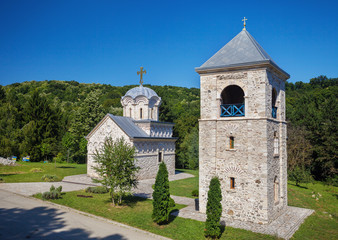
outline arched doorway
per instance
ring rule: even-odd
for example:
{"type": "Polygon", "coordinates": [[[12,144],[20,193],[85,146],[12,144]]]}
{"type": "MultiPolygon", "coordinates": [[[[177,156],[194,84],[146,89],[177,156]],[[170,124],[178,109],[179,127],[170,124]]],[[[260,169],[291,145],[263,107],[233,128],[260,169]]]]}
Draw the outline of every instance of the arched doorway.
{"type": "Polygon", "coordinates": [[[234,117],[245,116],[244,95],[244,91],[239,86],[235,85],[230,85],[223,90],[221,94],[222,103],[221,108],[221,117],[234,117]]]}

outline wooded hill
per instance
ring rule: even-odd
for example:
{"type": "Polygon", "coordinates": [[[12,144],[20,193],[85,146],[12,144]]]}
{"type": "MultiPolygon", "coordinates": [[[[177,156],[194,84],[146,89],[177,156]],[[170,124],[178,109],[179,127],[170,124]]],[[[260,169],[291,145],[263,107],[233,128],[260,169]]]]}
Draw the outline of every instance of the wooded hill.
{"type": "MultiPolygon", "coordinates": [[[[86,84],[73,81],[46,81],[32,81],[8,85],[0,88],[0,156],[7,157],[14,155],[20,157],[29,155],[32,161],[54,160],[58,161],[85,162],[86,152],[86,142],[85,137],[107,112],[117,115],[122,115],[122,108],[119,100],[127,91],[137,85],[118,87],[102,84],[86,84]]],[[[310,83],[298,82],[294,84],[290,83],[286,84],[288,132],[289,171],[296,177],[301,175],[303,179],[309,179],[311,175],[320,180],[333,178],[337,172],[337,96],[338,90],[337,79],[328,79],[324,75],[310,80],[310,83]]],[[[177,142],[176,161],[176,167],[198,169],[198,121],[200,112],[199,89],[168,86],[156,86],[144,85],[153,89],[162,99],[162,104],[160,110],[160,121],[175,122],[174,136],[180,138],[177,142]]]]}

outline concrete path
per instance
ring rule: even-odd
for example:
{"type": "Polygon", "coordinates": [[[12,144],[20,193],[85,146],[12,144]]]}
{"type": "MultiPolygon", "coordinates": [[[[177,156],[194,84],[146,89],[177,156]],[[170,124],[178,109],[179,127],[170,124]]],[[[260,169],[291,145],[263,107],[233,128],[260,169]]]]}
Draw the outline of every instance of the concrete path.
{"type": "Polygon", "coordinates": [[[125,240],[130,239],[145,240],[168,239],[142,230],[118,223],[99,217],[45,201],[19,195],[4,190],[0,190],[0,239],[5,240],[16,239],[38,239],[59,240],[66,239],[77,240],[75,239],[88,240],[125,240]]]}
{"type": "Polygon", "coordinates": [[[53,184],[55,187],[62,186],[62,191],[65,192],[74,191],[84,189],[88,187],[88,185],[78,184],[74,183],[58,182],[33,182],[29,183],[0,183],[0,189],[23,195],[26,196],[30,196],[37,193],[42,193],[48,191],[53,184]]]}

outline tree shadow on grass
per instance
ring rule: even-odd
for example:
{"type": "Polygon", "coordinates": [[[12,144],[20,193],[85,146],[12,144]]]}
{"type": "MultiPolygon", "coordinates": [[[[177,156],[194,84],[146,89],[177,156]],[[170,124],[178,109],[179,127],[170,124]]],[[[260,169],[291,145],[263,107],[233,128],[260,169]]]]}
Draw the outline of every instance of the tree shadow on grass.
{"type": "Polygon", "coordinates": [[[26,172],[20,172],[16,173],[6,173],[0,174],[0,177],[4,177],[16,175],[24,174],[26,172]]]}
{"type": "MultiPolygon", "coordinates": [[[[124,197],[122,201],[122,205],[119,207],[129,207],[134,208],[138,202],[142,202],[148,200],[145,198],[140,197],[136,196],[130,195],[125,197],[124,197]]],[[[111,199],[109,198],[108,198],[104,200],[104,203],[112,203],[111,199]]]]}
{"type": "Polygon", "coordinates": [[[73,228],[69,229],[69,227],[62,215],[65,213],[53,208],[45,207],[36,207],[31,209],[15,208],[0,208],[0,230],[0,239],[4,240],[9,239],[69,239],[76,240],[74,239],[95,240],[106,240],[110,239],[117,240],[125,240],[128,239],[119,234],[113,234],[102,238],[90,237],[92,232],[82,228],[73,228]]]}
{"type": "Polygon", "coordinates": [[[292,183],[290,183],[288,184],[299,188],[306,189],[308,189],[308,187],[304,186],[297,185],[292,183]]]}
{"type": "Polygon", "coordinates": [[[173,208],[175,209],[172,209],[169,215],[168,223],[166,224],[169,224],[173,222],[177,217],[176,213],[175,215],[171,214],[180,210],[177,208],[173,208]]]}
{"type": "Polygon", "coordinates": [[[220,223],[220,229],[221,233],[220,237],[224,234],[226,226],[226,222],[223,220],[221,220],[220,223]]]}
{"type": "Polygon", "coordinates": [[[55,167],[58,168],[77,168],[73,166],[57,166],[59,167],[55,167]]]}

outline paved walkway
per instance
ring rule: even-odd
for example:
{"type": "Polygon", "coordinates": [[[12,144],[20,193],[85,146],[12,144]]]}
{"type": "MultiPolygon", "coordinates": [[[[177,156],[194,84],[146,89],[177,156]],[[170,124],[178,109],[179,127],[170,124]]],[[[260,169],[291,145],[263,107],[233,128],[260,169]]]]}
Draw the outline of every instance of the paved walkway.
{"type": "Polygon", "coordinates": [[[150,240],[169,239],[145,231],[99,217],[70,208],[52,203],[47,201],[43,201],[30,197],[20,195],[4,190],[0,190],[0,239],[5,240],[30,239],[66,240],[125,240],[129,239],[150,240]]]}
{"type": "MultiPolygon", "coordinates": [[[[277,236],[288,240],[295,233],[306,218],[314,212],[313,210],[293,207],[288,207],[285,213],[269,224],[262,225],[254,223],[237,221],[230,218],[222,218],[221,221],[223,225],[249,230],[255,232],[277,236]]],[[[4,189],[22,194],[27,196],[39,192],[48,191],[51,185],[57,186],[62,185],[63,187],[63,191],[72,191],[87,188],[85,187],[97,185],[93,183],[91,179],[85,174],[77,175],[65,177],[62,182],[54,183],[14,183],[0,184],[0,189],[4,189]]],[[[198,199],[176,196],[172,196],[176,203],[186,205],[188,206],[172,214],[180,217],[192,219],[200,221],[205,221],[206,215],[198,211],[198,199]]],[[[138,188],[133,190],[134,195],[146,198],[152,198],[152,194],[153,190],[151,186],[155,183],[155,179],[139,180],[138,188]]],[[[178,172],[174,175],[169,177],[169,181],[178,180],[193,177],[193,175],[180,172],[178,172]]]]}

